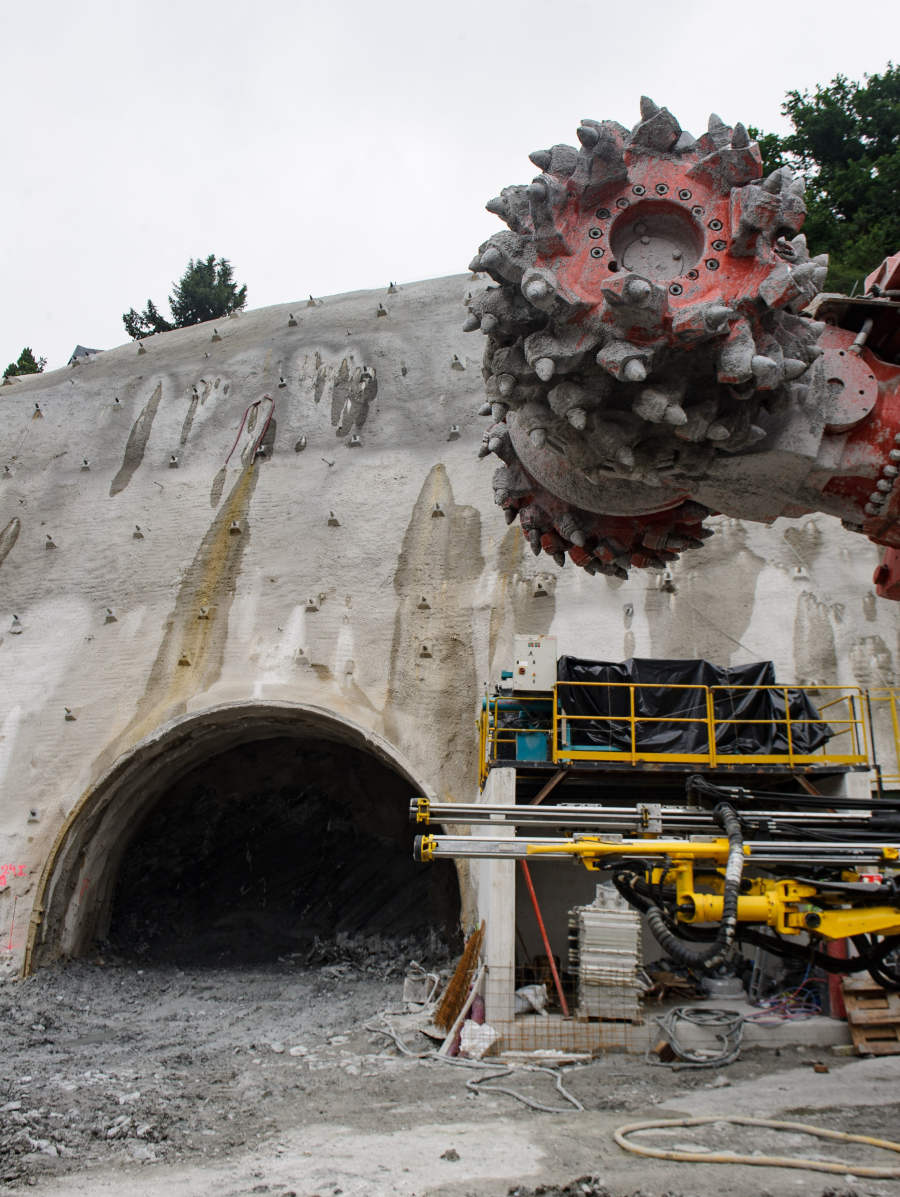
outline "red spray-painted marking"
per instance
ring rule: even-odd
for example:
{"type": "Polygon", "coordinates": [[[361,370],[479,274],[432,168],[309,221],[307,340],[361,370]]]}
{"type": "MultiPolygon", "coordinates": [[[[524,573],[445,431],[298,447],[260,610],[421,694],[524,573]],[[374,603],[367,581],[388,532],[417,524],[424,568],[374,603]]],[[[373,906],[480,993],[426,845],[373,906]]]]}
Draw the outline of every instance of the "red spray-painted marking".
{"type": "Polygon", "coordinates": [[[86,890],[90,883],[90,878],[85,878],[82,884],[79,894],[79,897],[78,901],[80,905],[83,900],[86,890]]]}
{"type": "Polygon", "coordinates": [[[9,941],[7,947],[8,951],[12,951],[13,943],[13,932],[15,920],[15,913],[17,901],[17,896],[14,895],[12,913],[12,919],[10,929],[9,941]]]}

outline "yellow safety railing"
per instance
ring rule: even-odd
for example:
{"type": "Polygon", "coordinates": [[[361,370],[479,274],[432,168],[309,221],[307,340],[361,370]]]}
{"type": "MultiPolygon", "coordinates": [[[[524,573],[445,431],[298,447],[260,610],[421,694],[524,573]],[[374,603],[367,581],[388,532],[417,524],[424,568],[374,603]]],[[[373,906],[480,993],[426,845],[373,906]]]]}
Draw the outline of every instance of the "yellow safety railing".
{"type": "Polygon", "coordinates": [[[675,761],[708,765],[714,750],[714,741],[710,736],[708,687],[702,685],[674,684],[669,686],[622,682],[566,682],[557,683],[555,695],[561,710],[558,720],[560,732],[553,741],[558,754],[552,759],[614,761],[620,763],[654,762],[658,763],[675,761]],[[676,725],[703,725],[706,751],[689,753],[649,751],[642,748],[640,731],[661,723],[676,725]],[[696,696],[688,699],[687,714],[642,716],[636,713],[636,696],[640,690],[691,692],[696,696]],[[606,706],[617,705],[616,698],[626,697],[628,712],[578,715],[566,711],[562,694],[575,688],[590,691],[595,697],[600,698],[599,690],[605,690],[606,706]],[[585,745],[579,735],[580,731],[590,731],[592,736],[606,736],[610,746],[585,745]],[[627,734],[628,748],[613,746],[613,740],[622,738],[623,731],[627,734]]]}
{"type": "MultiPolygon", "coordinates": [[[[711,767],[743,765],[779,765],[789,768],[816,765],[870,767],[866,693],[855,686],[707,686],[696,684],[661,685],[624,682],[567,682],[558,682],[553,691],[539,695],[492,696],[484,700],[479,727],[479,778],[482,784],[491,766],[498,760],[565,762],[596,761],[636,765],[668,763],[711,767]],[[673,703],[676,713],[642,714],[641,691],[645,690],[673,692],[673,703]],[[565,693],[575,688],[591,688],[597,710],[584,714],[566,710],[565,693]],[[735,696],[751,697],[754,692],[765,698],[770,715],[759,717],[735,710],[735,696]],[[659,743],[647,746],[660,723],[672,728],[672,750],[659,743]],[[693,751],[679,750],[680,728],[692,731],[693,751]],[[822,743],[812,750],[807,736],[809,728],[820,728],[822,743]],[[754,741],[771,745],[774,739],[779,751],[753,751],[754,741]],[[765,735],[754,735],[754,729],[766,727],[765,735]]],[[[895,763],[900,757],[900,690],[890,693],[890,718],[895,740],[895,763]]]]}
{"type": "Polygon", "coordinates": [[[749,686],[711,687],[710,692],[713,711],[712,724],[715,730],[726,727],[745,728],[762,725],[779,729],[786,743],[786,753],[726,752],[716,749],[716,759],[718,764],[785,764],[789,766],[809,764],[869,765],[866,708],[863,692],[859,688],[829,685],[812,687],[792,686],[749,686]],[[722,718],[715,715],[716,695],[726,701],[729,694],[749,691],[768,692],[771,699],[778,699],[784,710],[784,717],[775,719],[722,718]],[[813,752],[803,751],[799,729],[827,725],[830,734],[819,750],[813,752]],[[791,712],[792,697],[795,704],[800,696],[810,698],[816,717],[799,717],[791,712]],[[820,701],[819,695],[827,695],[828,701],[820,701]],[[811,695],[818,700],[812,704],[811,695]]]}
{"type": "Polygon", "coordinates": [[[900,690],[892,687],[878,687],[867,690],[871,711],[872,733],[876,756],[881,769],[881,781],[883,785],[892,788],[900,787],[900,690]]]}

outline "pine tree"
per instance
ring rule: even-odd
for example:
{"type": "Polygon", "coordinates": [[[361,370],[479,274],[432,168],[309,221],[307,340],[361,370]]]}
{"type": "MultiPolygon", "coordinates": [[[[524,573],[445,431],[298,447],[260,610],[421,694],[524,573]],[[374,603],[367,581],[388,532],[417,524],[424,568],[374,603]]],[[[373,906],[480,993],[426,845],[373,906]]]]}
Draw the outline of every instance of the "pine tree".
{"type": "Polygon", "coordinates": [[[39,373],[43,372],[46,365],[46,358],[42,357],[36,359],[30,347],[24,347],[16,362],[10,363],[3,372],[3,378],[39,373]]]}
{"type": "Polygon", "coordinates": [[[247,285],[238,288],[234,281],[232,265],[225,259],[216,260],[214,254],[203,260],[190,260],[187,269],[169,297],[169,302],[176,327],[183,327],[213,319],[220,318],[246,306],[247,285]]]}
{"type": "Polygon", "coordinates": [[[141,339],[159,332],[169,331],[175,326],[162,317],[152,300],[148,299],[146,307],[143,312],[137,313],[133,307],[127,313],[123,314],[123,320],[127,333],[134,339],[141,339]]]}
{"type": "Polygon", "coordinates": [[[173,293],[168,297],[173,321],[166,320],[150,299],[142,313],[132,308],[121,317],[129,336],[136,339],[226,316],[246,307],[247,285],[237,286],[234,280],[233,269],[227,259],[216,259],[215,254],[203,259],[191,259],[181,279],[173,285],[173,293]]]}

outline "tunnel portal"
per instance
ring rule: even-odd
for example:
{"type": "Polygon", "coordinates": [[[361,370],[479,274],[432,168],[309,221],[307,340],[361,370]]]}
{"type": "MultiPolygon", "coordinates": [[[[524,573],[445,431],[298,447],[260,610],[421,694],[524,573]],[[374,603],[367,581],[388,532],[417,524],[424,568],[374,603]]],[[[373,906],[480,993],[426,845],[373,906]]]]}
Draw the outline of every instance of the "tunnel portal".
{"type": "Polygon", "coordinates": [[[458,947],[461,904],[456,869],[450,861],[438,868],[413,862],[409,798],[427,792],[402,754],[381,736],[325,708],[251,702],[214,707],[167,724],[115,760],[105,775],[82,795],[60,831],[38,885],[22,973],[59,959],[107,952],[123,960],[229,966],[314,957],[318,946],[361,936],[426,945],[437,952],[458,947]]]}
{"type": "Polygon", "coordinates": [[[285,736],[242,744],[210,759],[180,777],[146,815],[123,856],[112,901],[107,941],[116,955],[182,963],[257,963],[286,955],[310,953],[318,942],[344,934],[389,937],[427,936],[431,929],[452,939],[459,916],[459,898],[453,866],[438,870],[414,863],[408,809],[414,786],[367,752],[334,743],[285,736]]]}

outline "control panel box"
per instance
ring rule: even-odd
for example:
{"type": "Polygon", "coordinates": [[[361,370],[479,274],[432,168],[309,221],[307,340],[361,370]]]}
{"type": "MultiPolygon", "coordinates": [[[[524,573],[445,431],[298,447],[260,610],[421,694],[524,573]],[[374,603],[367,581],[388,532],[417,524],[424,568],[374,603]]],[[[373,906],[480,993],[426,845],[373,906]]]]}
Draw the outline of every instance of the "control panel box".
{"type": "Polygon", "coordinates": [[[528,636],[517,634],[514,638],[514,663],[512,685],[513,691],[550,691],[555,686],[557,678],[557,641],[555,636],[545,635],[528,636]]]}

